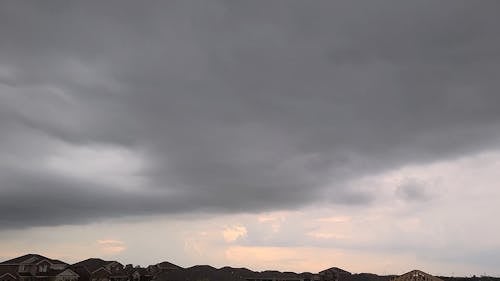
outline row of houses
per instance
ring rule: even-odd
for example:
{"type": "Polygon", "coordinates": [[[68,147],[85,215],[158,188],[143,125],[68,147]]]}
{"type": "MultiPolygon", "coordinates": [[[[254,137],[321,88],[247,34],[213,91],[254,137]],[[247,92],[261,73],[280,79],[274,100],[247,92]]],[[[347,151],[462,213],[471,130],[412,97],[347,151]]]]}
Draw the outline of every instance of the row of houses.
{"type": "Polygon", "coordinates": [[[9,260],[0,263],[0,281],[187,281],[196,281],[200,280],[211,281],[444,281],[421,271],[415,270],[399,276],[380,276],[372,274],[354,274],[336,267],[329,268],[318,273],[302,273],[270,271],[255,272],[245,268],[236,268],[226,267],[218,269],[208,266],[194,266],[190,268],[184,268],[168,262],[164,262],[146,267],[135,267],[130,264],[124,265],[117,261],[108,261],[97,258],[90,258],[70,265],[62,261],[35,254],[29,254],[9,260]]]}
{"type": "Polygon", "coordinates": [[[287,272],[271,271],[255,272],[245,277],[245,281],[350,281],[348,277],[350,277],[351,273],[336,267],[333,267],[322,271],[316,274],[308,272],[301,273],[287,272]]]}
{"type": "Polygon", "coordinates": [[[168,262],[164,262],[144,268],[140,267],[134,267],[130,264],[125,266],[117,261],[108,261],[97,258],[90,258],[71,265],[59,260],[52,259],[36,254],[29,254],[9,260],[0,263],[0,281],[151,281],[154,275],[168,270],[179,269],[180,267],[168,262]]]}

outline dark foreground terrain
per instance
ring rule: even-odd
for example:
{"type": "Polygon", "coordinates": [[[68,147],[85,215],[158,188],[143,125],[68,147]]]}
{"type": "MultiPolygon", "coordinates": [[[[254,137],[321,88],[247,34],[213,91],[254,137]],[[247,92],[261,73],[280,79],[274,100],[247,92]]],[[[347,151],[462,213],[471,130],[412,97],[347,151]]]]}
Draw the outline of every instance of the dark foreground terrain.
{"type": "Polygon", "coordinates": [[[207,265],[201,265],[185,268],[166,261],[145,267],[135,266],[131,264],[124,265],[117,261],[109,261],[98,258],[90,258],[73,264],[36,254],[28,254],[5,261],[0,262],[0,281],[500,281],[498,277],[436,277],[419,270],[414,270],[400,276],[392,275],[379,275],[368,273],[353,274],[340,268],[334,267],[315,273],[307,272],[299,273],[274,271],[270,270],[257,272],[244,268],[237,268],[227,267],[217,268],[207,265]]]}
{"type": "MultiPolygon", "coordinates": [[[[333,268],[322,271],[318,273],[312,273],[306,272],[302,273],[271,271],[266,271],[258,272],[243,268],[237,268],[225,267],[218,269],[208,266],[195,266],[188,268],[175,270],[158,274],[154,279],[157,281],[182,281],[186,280],[195,281],[283,281],[312,281],[316,280],[321,281],[390,281],[396,278],[396,275],[380,275],[369,273],[352,274],[337,268],[333,268]]],[[[500,277],[444,277],[438,276],[444,281],[500,281],[500,277]]]]}

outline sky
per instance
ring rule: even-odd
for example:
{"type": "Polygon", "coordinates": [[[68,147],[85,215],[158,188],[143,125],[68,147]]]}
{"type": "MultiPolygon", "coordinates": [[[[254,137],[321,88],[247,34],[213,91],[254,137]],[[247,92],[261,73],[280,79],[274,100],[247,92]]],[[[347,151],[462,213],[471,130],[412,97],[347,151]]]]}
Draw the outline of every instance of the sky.
{"type": "Polygon", "coordinates": [[[421,0],[297,1],[190,1],[57,1],[0,1],[0,261],[27,253],[38,253],[72,262],[95,256],[144,266],[166,260],[185,267],[197,264],[315,272],[334,266],[353,272],[400,274],[417,268],[435,275],[500,275],[500,222],[495,216],[500,213],[500,70],[500,1],[421,0]]]}

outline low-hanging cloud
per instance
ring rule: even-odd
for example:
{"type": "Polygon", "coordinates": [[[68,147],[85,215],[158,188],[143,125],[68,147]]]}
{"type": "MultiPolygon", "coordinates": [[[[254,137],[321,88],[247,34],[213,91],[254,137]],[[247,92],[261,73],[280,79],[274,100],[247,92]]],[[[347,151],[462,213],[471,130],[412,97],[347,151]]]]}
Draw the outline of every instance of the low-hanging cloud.
{"type": "MultiPolygon", "coordinates": [[[[498,31],[497,2],[443,1],[384,1],[375,3],[278,1],[270,3],[212,1],[208,2],[158,2],[108,1],[62,2],[8,1],[1,4],[0,45],[0,222],[1,228],[82,223],[98,218],[200,211],[240,212],[295,208],[318,202],[329,202],[362,206],[372,201],[377,192],[353,190],[345,183],[362,176],[406,164],[455,157],[497,146],[500,129],[498,64],[500,45],[498,31]],[[140,163],[131,169],[108,169],[120,177],[95,176],[79,169],[81,158],[64,158],[56,172],[48,161],[69,147],[85,151],[97,147],[117,148],[140,163]],[[122,179],[140,179],[128,189],[122,179]]],[[[130,166],[126,159],[108,162],[98,148],[87,163],[130,166]]],[[[410,194],[413,189],[403,188],[403,194],[410,194]]]]}
{"type": "Polygon", "coordinates": [[[396,189],[396,195],[400,198],[404,200],[411,201],[427,201],[432,199],[432,195],[425,183],[414,180],[408,180],[399,185],[396,189]]]}

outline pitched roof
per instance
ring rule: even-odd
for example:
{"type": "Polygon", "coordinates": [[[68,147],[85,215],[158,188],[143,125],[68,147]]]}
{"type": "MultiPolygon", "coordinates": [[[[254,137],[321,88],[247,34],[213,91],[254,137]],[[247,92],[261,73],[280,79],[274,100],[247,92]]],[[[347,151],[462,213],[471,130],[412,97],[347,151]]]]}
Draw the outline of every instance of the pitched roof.
{"type": "Polygon", "coordinates": [[[69,268],[65,268],[67,269],[57,270],[55,270],[51,269],[51,271],[57,275],[63,274],[64,273],[68,274],[68,273],[72,275],[74,274],[78,275],[78,273],[73,270],[69,268]]]}
{"type": "Polygon", "coordinates": [[[19,277],[11,273],[0,273],[0,278],[3,278],[5,276],[11,276],[13,279],[18,280],[19,278],[19,277]]]}
{"type": "Polygon", "coordinates": [[[302,278],[299,274],[292,272],[282,272],[274,270],[267,270],[260,272],[256,272],[253,277],[255,278],[264,279],[278,279],[297,280],[301,280],[302,278]]]}
{"type": "Polygon", "coordinates": [[[112,272],[111,271],[111,276],[117,277],[118,276],[128,276],[128,275],[127,271],[123,270],[117,270],[112,272]]]}
{"type": "Polygon", "coordinates": [[[135,273],[136,272],[142,276],[146,276],[151,275],[147,269],[146,268],[138,267],[139,268],[134,268],[132,271],[132,273],[135,273]]]}
{"type": "Polygon", "coordinates": [[[40,272],[36,275],[51,276],[56,276],[66,271],[70,271],[76,274],[78,274],[72,270],[68,268],[64,269],[50,269],[46,272],[40,272]]]}
{"type": "Polygon", "coordinates": [[[72,265],[71,264],[71,268],[83,267],[89,271],[89,273],[91,273],[100,268],[105,266],[105,265],[109,263],[110,262],[97,258],[90,258],[79,262],[72,265]]]}
{"type": "Polygon", "coordinates": [[[406,273],[400,276],[392,280],[394,281],[444,281],[441,279],[436,277],[422,271],[418,270],[413,270],[411,271],[406,273]]]}
{"type": "Polygon", "coordinates": [[[219,270],[214,268],[210,266],[202,265],[204,266],[195,266],[185,269],[176,269],[166,272],[159,273],[155,278],[156,280],[167,281],[192,280],[201,280],[205,279],[209,280],[226,281],[242,281],[246,279],[233,273],[228,268],[224,268],[219,270]]]}
{"type": "Polygon", "coordinates": [[[337,267],[333,267],[326,269],[318,273],[320,274],[325,273],[330,271],[331,273],[332,271],[340,274],[352,275],[351,274],[351,273],[347,271],[337,267]]]}
{"type": "Polygon", "coordinates": [[[22,256],[11,259],[0,263],[5,265],[10,264],[15,264],[17,265],[25,263],[29,264],[41,262],[40,261],[46,260],[53,264],[63,264],[67,265],[67,263],[55,259],[51,259],[47,257],[37,254],[27,254],[22,256]]]}
{"type": "Polygon", "coordinates": [[[19,268],[15,265],[0,265],[0,277],[4,275],[9,274],[13,276],[14,278],[19,279],[19,276],[17,270],[19,268]]]}
{"type": "Polygon", "coordinates": [[[106,262],[106,266],[110,265],[111,264],[116,264],[122,267],[123,267],[123,263],[122,265],[120,262],[116,261],[104,261],[106,262]]]}
{"type": "Polygon", "coordinates": [[[98,272],[104,272],[106,274],[111,275],[111,272],[107,269],[103,267],[100,267],[98,268],[92,272],[92,274],[96,274],[98,272]]]}
{"type": "Polygon", "coordinates": [[[167,261],[162,261],[164,262],[157,263],[156,266],[160,268],[179,269],[181,269],[183,268],[179,266],[174,264],[167,261]]]}
{"type": "Polygon", "coordinates": [[[90,280],[90,273],[85,267],[81,266],[77,266],[75,267],[71,267],[71,271],[72,270],[80,276],[79,280],[90,280]]]}
{"type": "Polygon", "coordinates": [[[239,276],[245,276],[245,277],[249,276],[253,276],[254,272],[246,268],[235,268],[227,266],[220,268],[219,271],[239,276]]]}

